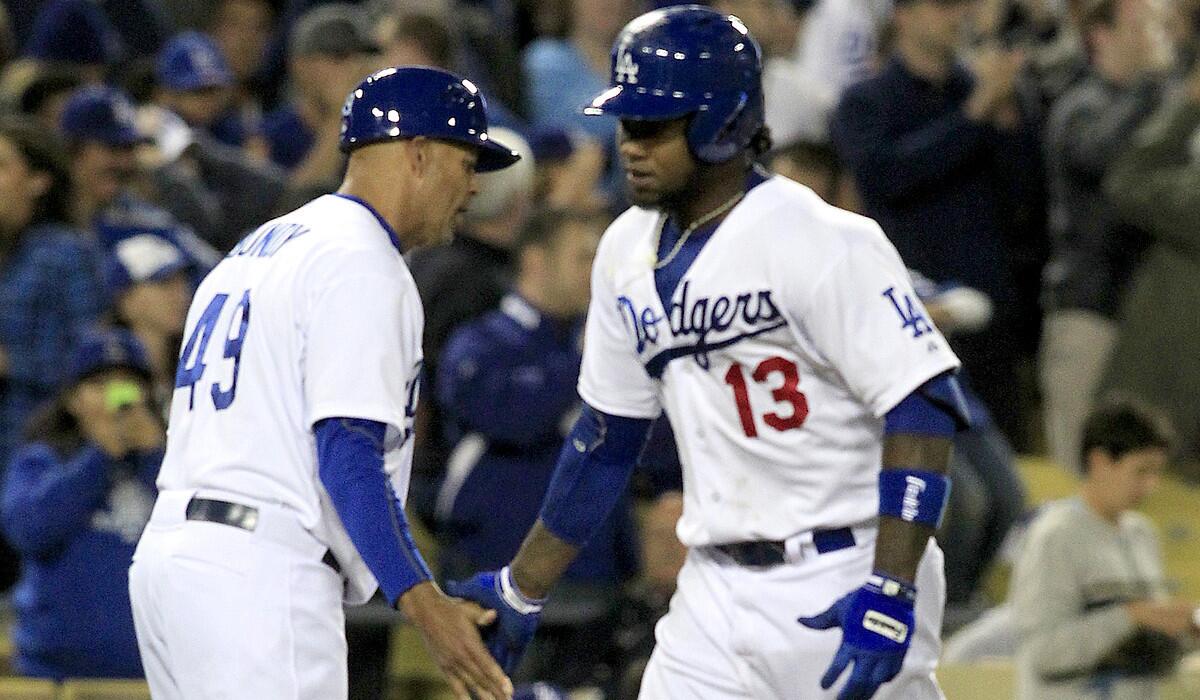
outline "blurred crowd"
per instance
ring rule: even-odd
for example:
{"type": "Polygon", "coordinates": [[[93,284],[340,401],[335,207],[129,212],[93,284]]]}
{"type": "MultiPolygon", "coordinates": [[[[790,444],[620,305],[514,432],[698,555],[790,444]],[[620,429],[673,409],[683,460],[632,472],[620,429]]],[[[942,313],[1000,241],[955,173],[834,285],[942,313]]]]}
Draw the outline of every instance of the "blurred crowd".
{"type": "MultiPolygon", "coordinates": [[[[450,246],[409,255],[426,313],[424,374],[410,508],[437,539],[441,571],[449,577],[506,563],[533,521],[574,410],[591,259],[603,227],[625,206],[615,123],[579,112],[608,83],[611,40],[629,19],[658,4],[636,0],[369,0],[356,4],[299,0],[8,0],[0,17],[0,463],[5,467],[0,523],[11,550],[0,556],[0,579],[11,592],[18,671],[47,677],[140,675],[130,623],[109,613],[128,604],[123,570],[149,511],[184,320],[193,287],[222,255],[259,224],[337,186],[345,162],[337,146],[342,104],[351,87],[372,70],[398,64],[438,65],[463,74],[483,88],[498,136],[525,156],[512,170],[486,175],[450,246]]],[[[979,612],[981,582],[1026,503],[1013,454],[1045,452],[1071,473],[1085,467],[1084,423],[1098,400],[1129,396],[1167,415],[1174,429],[1170,467],[1187,480],[1200,474],[1200,54],[1199,0],[712,0],[711,6],[741,17],[763,48],[766,116],[774,143],[765,163],[838,205],[876,218],[912,270],[923,300],[961,358],[975,424],[956,441],[952,505],[939,538],[947,553],[948,625],[964,624],[979,612]]],[[[626,697],[683,557],[671,530],[681,508],[679,467],[666,421],[659,421],[630,496],[576,564],[545,611],[544,630],[520,677],[626,697]]],[[[378,634],[362,643],[378,653],[378,634]]]]}

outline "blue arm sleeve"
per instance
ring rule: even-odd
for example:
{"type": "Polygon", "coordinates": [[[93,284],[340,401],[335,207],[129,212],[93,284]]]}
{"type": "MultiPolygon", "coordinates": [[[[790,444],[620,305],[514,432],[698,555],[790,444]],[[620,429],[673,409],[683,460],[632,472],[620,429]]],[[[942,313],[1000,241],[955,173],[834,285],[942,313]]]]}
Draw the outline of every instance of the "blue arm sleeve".
{"type": "Polygon", "coordinates": [[[971,417],[966,398],[960,385],[952,374],[945,373],[927,382],[909,395],[887,413],[885,417],[885,434],[907,433],[952,439],[957,431],[971,428],[971,417]]]}
{"type": "Polygon", "coordinates": [[[603,413],[586,404],[583,411],[564,444],[539,517],[547,529],[557,537],[577,547],[583,547],[609,514],[625,490],[630,476],[651,425],[651,420],[620,417],[603,413]]]}
{"type": "Polygon", "coordinates": [[[389,603],[394,607],[401,595],[414,586],[433,577],[413,542],[404,512],[383,468],[383,445],[387,425],[376,421],[346,418],[330,418],[319,421],[314,427],[317,444],[319,475],[350,538],[376,579],[389,603]]]}
{"type": "Polygon", "coordinates": [[[25,556],[44,555],[65,544],[71,536],[89,527],[91,517],[96,510],[104,506],[108,492],[110,459],[95,447],[85,447],[64,464],[47,445],[35,444],[19,452],[11,462],[3,491],[2,520],[4,531],[9,540],[25,556]]]}

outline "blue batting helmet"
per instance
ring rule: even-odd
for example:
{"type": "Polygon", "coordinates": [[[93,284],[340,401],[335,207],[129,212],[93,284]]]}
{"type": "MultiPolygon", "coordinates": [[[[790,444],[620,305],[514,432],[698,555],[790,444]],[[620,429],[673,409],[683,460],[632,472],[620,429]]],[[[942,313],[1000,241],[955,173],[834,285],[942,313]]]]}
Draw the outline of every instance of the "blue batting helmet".
{"type": "Polygon", "coordinates": [[[609,114],[627,119],[666,120],[694,114],[687,135],[690,150],[702,162],[725,162],[744,151],[765,122],[761,82],[762,65],[760,48],[739,19],[695,4],[665,8],[644,14],[627,24],[615,41],[611,56],[611,87],[593,99],[583,112],[590,115],[609,114]]]}
{"type": "Polygon", "coordinates": [[[373,143],[419,136],[452,141],[475,147],[478,152],[477,171],[483,172],[501,169],[518,161],[519,155],[508,147],[489,139],[485,97],[470,81],[443,70],[424,67],[395,67],[381,70],[367,77],[348,96],[342,111],[340,146],[345,153],[373,143]]]}

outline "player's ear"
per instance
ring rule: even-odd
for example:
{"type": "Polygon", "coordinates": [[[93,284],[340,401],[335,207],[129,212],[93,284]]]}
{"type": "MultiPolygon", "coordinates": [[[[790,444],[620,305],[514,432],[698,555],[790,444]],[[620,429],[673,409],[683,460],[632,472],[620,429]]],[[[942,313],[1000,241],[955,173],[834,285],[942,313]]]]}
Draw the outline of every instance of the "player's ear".
{"type": "Polygon", "coordinates": [[[419,179],[427,177],[433,166],[433,159],[435,155],[432,141],[422,136],[417,136],[408,140],[410,166],[413,170],[413,174],[419,179]]]}

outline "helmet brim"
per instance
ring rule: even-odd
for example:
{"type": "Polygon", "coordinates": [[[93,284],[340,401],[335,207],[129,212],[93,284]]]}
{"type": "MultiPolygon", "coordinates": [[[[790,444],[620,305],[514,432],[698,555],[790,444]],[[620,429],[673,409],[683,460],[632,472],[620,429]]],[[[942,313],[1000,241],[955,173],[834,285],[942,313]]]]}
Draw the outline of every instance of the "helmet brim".
{"type": "Polygon", "coordinates": [[[679,118],[696,110],[695,100],[686,100],[686,95],[681,92],[669,92],[662,90],[626,85],[613,85],[598,95],[587,105],[582,108],[583,114],[591,116],[608,115],[631,119],[654,120],[663,120],[679,118]]]}
{"type": "Polygon", "coordinates": [[[475,168],[475,172],[490,172],[506,168],[517,162],[521,157],[519,153],[510,147],[488,138],[476,144],[478,149],[478,157],[475,168]]]}

